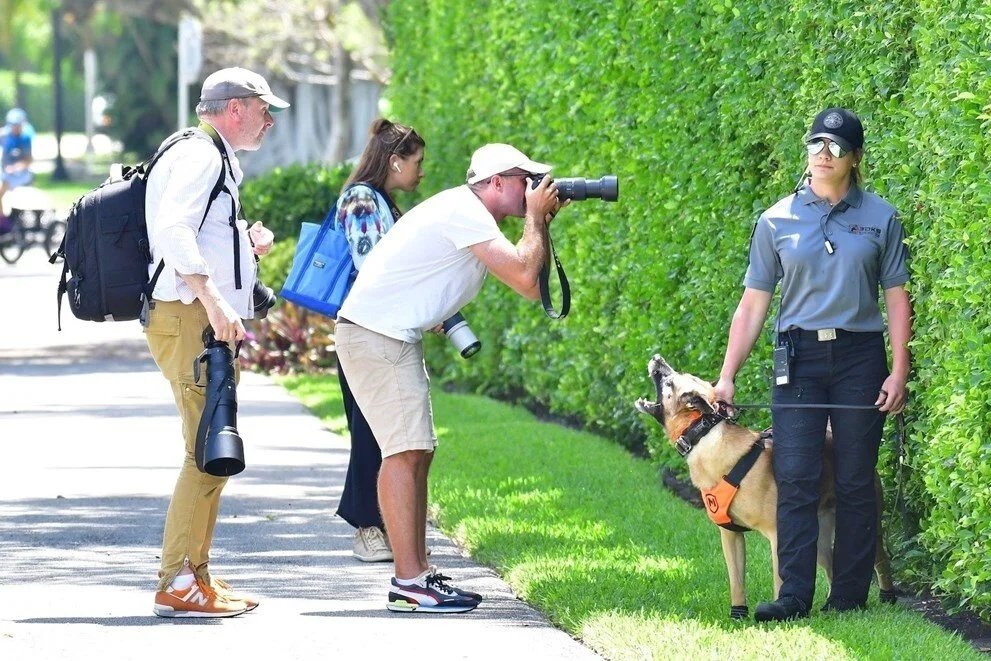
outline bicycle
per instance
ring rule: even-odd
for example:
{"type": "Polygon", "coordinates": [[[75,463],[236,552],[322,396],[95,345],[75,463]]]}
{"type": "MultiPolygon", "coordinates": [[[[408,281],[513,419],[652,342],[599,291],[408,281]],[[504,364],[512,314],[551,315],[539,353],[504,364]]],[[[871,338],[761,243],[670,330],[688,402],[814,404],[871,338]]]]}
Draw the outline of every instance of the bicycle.
{"type": "Polygon", "coordinates": [[[57,216],[54,205],[48,195],[39,189],[29,186],[12,189],[5,198],[10,197],[9,231],[0,235],[0,257],[9,264],[15,264],[27,249],[34,245],[40,245],[49,256],[60,246],[67,224],[57,216]]]}

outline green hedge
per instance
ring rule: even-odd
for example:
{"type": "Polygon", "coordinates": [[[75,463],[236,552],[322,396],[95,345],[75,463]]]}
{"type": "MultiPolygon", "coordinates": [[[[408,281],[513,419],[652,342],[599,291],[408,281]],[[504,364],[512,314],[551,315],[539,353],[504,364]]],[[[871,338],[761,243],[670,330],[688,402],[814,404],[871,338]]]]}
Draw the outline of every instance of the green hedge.
{"type": "Polygon", "coordinates": [[[290,267],[302,222],[321,222],[335,201],[352,167],[345,165],[328,167],[318,163],[310,163],[276,168],[260,176],[244,182],[240,192],[243,207],[250,221],[260,220],[276,234],[276,244],[271,253],[260,261],[260,279],[277,292],[281,289],[290,267]]]}
{"type": "Polygon", "coordinates": [[[261,220],[276,234],[277,240],[298,237],[301,222],[321,222],[336,200],[344,183],[352,168],[347,165],[328,167],[318,163],[309,163],[278,167],[260,176],[244,182],[240,192],[243,207],[248,218],[252,220],[261,220]]]}
{"type": "MultiPolygon", "coordinates": [[[[465,314],[486,346],[476,358],[464,362],[447,350],[428,351],[436,369],[483,392],[519,395],[584,422],[630,446],[643,440],[661,462],[678,463],[655,424],[634,414],[632,400],[651,391],[644,365],[659,350],[678,368],[711,378],[718,371],[746,263],[748,236],[757,213],[790,191],[804,164],[802,138],[815,112],[830,104],[853,107],[865,121],[868,142],[865,166],[868,185],[901,209],[914,257],[911,288],[916,307],[915,361],[902,501],[908,541],[900,550],[904,577],[930,581],[942,592],[991,614],[991,445],[985,436],[991,425],[991,311],[988,216],[991,188],[988,182],[991,8],[979,0],[882,0],[874,3],[767,0],[760,2],[654,0],[593,3],[570,0],[498,1],[396,0],[388,8],[388,29],[395,42],[390,100],[396,118],[414,125],[428,141],[425,194],[462,182],[471,150],[489,141],[513,142],[538,160],[554,163],[559,176],[620,175],[620,203],[582,202],[561,213],[552,229],[573,287],[573,314],[557,323],[503,287],[490,284],[465,314]]],[[[739,400],[767,399],[769,341],[763,342],[740,376],[739,400]]],[[[895,484],[893,449],[883,462],[887,484],[895,484]]]]}

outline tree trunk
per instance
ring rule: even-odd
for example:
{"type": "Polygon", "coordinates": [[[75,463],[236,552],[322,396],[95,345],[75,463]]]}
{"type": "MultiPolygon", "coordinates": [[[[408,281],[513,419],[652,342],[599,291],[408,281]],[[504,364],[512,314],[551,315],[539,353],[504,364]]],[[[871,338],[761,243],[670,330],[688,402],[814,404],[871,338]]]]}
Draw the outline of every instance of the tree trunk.
{"type": "Polygon", "coordinates": [[[25,91],[22,81],[22,68],[20,60],[17,53],[14,53],[11,59],[11,63],[13,67],[13,82],[15,95],[14,98],[16,107],[24,108],[26,105],[25,91]]]}
{"type": "Polygon", "coordinates": [[[338,42],[334,49],[334,69],[337,81],[332,99],[330,116],[331,130],[324,158],[325,162],[332,164],[337,164],[342,162],[350,155],[352,127],[351,114],[351,99],[352,95],[351,74],[353,63],[350,53],[338,42]]]}

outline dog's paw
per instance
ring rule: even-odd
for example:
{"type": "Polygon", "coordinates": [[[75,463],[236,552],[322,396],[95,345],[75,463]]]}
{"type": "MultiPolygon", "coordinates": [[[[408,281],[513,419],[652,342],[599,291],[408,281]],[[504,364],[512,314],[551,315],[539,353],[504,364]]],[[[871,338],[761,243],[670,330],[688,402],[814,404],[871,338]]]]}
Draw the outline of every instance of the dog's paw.
{"type": "Polygon", "coordinates": [[[736,620],[744,620],[749,618],[749,610],[747,605],[742,605],[740,606],[731,606],[730,613],[731,619],[736,620]]]}
{"type": "Polygon", "coordinates": [[[889,604],[896,604],[900,593],[897,589],[887,590],[882,589],[879,593],[879,599],[880,603],[889,604]]]}

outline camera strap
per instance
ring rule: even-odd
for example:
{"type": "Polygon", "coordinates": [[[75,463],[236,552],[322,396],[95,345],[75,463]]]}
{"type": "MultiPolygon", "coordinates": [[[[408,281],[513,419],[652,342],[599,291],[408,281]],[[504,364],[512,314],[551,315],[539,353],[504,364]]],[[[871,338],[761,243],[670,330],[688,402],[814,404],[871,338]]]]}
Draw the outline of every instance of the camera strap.
{"type": "Polygon", "coordinates": [[[553,319],[563,319],[569,313],[571,299],[569,282],[562,265],[556,253],[548,227],[547,236],[550,252],[553,257],[556,267],[562,296],[561,310],[558,314],[551,301],[549,287],[550,266],[549,261],[545,261],[538,278],[542,306],[549,317],[553,319]]]}

